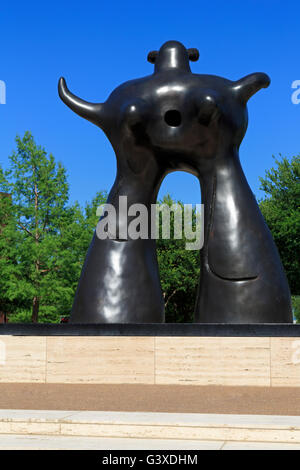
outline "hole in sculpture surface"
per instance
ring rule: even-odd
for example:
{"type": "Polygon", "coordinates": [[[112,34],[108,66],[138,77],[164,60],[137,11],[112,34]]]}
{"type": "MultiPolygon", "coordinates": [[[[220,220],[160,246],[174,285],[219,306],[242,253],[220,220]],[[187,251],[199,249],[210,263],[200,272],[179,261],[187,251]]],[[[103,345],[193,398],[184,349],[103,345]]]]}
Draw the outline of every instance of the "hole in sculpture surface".
{"type": "Polygon", "coordinates": [[[178,127],[181,123],[181,114],[179,111],[175,110],[170,110],[166,112],[164,116],[164,119],[167,124],[172,127],[178,127]]]}

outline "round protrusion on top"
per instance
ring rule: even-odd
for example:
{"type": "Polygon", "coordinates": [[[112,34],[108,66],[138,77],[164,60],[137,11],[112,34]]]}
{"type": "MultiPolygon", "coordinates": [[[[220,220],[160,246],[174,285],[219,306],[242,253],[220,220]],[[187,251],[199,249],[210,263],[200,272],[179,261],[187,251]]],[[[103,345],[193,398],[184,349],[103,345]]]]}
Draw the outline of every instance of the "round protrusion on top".
{"type": "Polygon", "coordinates": [[[148,53],[147,60],[147,61],[153,64],[155,63],[156,58],[158,54],[158,51],[151,51],[148,53]]]}
{"type": "Polygon", "coordinates": [[[195,48],[191,48],[187,49],[187,50],[189,58],[190,61],[194,62],[198,61],[199,57],[200,57],[199,50],[195,48]]]}
{"type": "Polygon", "coordinates": [[[164,71],[172,69],[178,69],[182,71],[191,72],[190,68],[189,61],[194,61],[198,60],[199,56],[199,52],[196,48],[186,49],[184,45],[177,41],[168,41],[162,45],[159,51],[153,51],[149,52],[147,59],[149,62],[155,64],[155,73],[164,71]]]}

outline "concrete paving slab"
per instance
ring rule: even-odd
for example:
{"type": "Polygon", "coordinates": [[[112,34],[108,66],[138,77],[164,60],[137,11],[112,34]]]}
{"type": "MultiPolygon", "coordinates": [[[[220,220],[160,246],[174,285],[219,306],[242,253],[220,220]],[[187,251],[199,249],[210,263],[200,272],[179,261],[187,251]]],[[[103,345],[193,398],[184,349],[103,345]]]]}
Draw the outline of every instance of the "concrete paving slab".
{"type": "Polygon", "coordinates": [[[72,415],[74,413],[70,411],[66,411],[56,410],[58,411],[50,410],[9,410],[5,409],[0,411],[0,421],[22,421],[20,422],[29,421],[33,421],[37,422],[50,420],[52,422],[57,422],[72,415]]]}
{"type": "Polygon", "coordinates": [[[95,438],[55,436],[34,435],[36,436],[13,435],[0,434],[0,450],[110,450],[207,450],[300,450],[300,444],[248,442],[200,441],[174,440],[144,439],[95,438]]]}
{"type": "Polygon", "coordinates": [[[265,442],[225,442],[222,447],[222,450],[300,450],[300,444],[275,443],[265,442]]]}
{"type": "Polygon", "coordinates": [[[34,436],[14,435],[10,435],[0,434],[0,450],[220,450],[224,443],[221,441],[195,441],[179,440],[137,439],[101,438],[92,438],[56,436],[48,436],[38,435],[34,436]]]}
{"type": "MultiPolygon", "coordinates": [[[[62,416],[61,421],[75,423],[96,423],[100,422],[104,424],[136,424],[159,425],[182,426],[235,427],[240,427],[268,429],[284,429],[289,428],[300,429],[300,416],[281,416],[259,415],[237,415],[215,414],[183,413],[149,413],[133,412],[85,411],[77,412],[69,412],[68,416],[62,416]]],[[[1,409],[0,411],[0,420],[1,418],[1,409]]]]}
{"type": "Polygon", "coordinates": [[[105,438],[157,440],[202,441],[243,442],[268,442],[273,443],[300,444],[300,416],[292,416],[203,414],[191,413],[155,413],[92,411],[29,410],[0,410],[0,434],[21,435],[44,435],[61,436],[104,439],[105,438]]]}

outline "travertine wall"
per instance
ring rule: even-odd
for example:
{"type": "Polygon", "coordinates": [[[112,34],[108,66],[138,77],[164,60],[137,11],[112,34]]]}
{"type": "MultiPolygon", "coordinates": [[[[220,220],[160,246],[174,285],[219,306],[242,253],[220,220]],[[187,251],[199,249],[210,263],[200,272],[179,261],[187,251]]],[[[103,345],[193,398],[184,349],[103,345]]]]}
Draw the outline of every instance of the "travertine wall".
{"type": "Polygon", "coordinates": [[[23,336],[4,336],[0,336],[0,382],[80,383],[134,383],[157,384],[200,385],[277,386],[300,386],[300,338],[208,337],[169,337],[81,336],[51,336],[47,337],[23,336]]]}

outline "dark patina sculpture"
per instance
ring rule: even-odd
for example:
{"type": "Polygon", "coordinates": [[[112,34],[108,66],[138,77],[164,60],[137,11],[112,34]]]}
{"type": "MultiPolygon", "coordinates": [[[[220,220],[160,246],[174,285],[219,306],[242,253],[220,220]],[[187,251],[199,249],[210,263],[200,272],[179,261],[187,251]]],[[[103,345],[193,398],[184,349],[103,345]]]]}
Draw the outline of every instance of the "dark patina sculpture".
{"type": "MultiPolygon", "coordinates": [[[[201,276],[195,310],[195,322],[216,323],[283,323],[292,321],[289,287],[276,247],[241,168],[238,151],[247,127],[247,101],[258,90],[269,85],[270,80],[266,74],[255,73],[234,82],[217,76],[192,74],[189,61],[198,59],[198,50],[186,49],[180,42],[170,41],[162,46],[159,52],[150,52],[147,59],[156,65],[153,75],[127,82],[116,89],[105,103],[94,104],[83,101],[69,91],[63,78],[59,82],[59,96],[73,111],[100,127],[110,140],[117,157],[117,177],[107,200],[118,209],[118,196],[128,196],[128,204],[143,203],[148,207],[155,202],[161,182],[168,173],[178,170],[190,172],[199,178],[205,211],[205,227],[204,246],[201,252],[201,276]]],[[[82,272],[72,310],[71,321],[79,323],[99,323],[164,322],[164,306],[159,279],[155,241],[150,239],[126,240],[120,238],[117,231],[115,239],[100,240],[94,235],[82,272]]]]}

